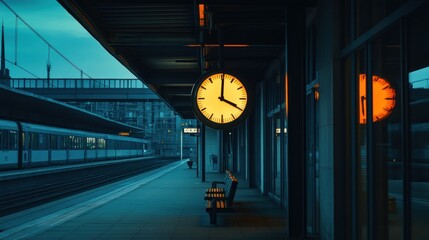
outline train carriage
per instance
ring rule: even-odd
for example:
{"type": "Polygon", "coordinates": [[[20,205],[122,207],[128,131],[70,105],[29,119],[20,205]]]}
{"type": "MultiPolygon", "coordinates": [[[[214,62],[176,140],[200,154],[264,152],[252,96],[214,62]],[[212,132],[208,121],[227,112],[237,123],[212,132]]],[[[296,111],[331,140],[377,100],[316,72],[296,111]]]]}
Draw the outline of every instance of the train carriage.
{"type": "Polygon", "coordinates": [[[148,155],[153,152],[149,148],[151,145],[148,140],[124,136],[98,133],[54,127],[28,123],[23,123],[4,120],[0,120],[0,169],[28,167],[55,164],[60,164],[103,160],[134,157],[148,155]]]}
{"type": "Polygon", "coordinates": [[[3,167],[8,168],[17,166],[18,146],[18,135],[19,131],[17,123],[10,121],[0,120],[0,169],[3,167]]]}

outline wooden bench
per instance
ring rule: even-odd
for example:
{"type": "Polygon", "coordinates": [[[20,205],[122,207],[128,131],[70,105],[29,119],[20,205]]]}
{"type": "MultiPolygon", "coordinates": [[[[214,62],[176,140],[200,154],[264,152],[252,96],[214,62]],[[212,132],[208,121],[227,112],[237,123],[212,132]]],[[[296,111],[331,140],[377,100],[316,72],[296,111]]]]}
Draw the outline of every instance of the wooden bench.
{"type": "Polygon", "coordinates": [[[209,213],[210,219],[210,224],[217,224],[217,213],[231,212],[235,194],[238,185],[238,181],[228,170],[226,173],[225,182],[212,182],[212,187],[207,190],[204,198],[206,201],[206,212],[209,213]],[[224,189],[217,186],[218,184],[224,184],[224,189]]]}
{"type": "Polygon", "coordinates": [[[228,170],[226,170],[225,177],[224,176],[224,181],[214,181],[212,182],[212,186],[206,190],[206,196],[210,193],[216,193],[223,194],[225,191],[224,187],[218,187],[218,183],[220,186],[220,184],[225,185],[225,184],[232,175],[232,173],[228,170]]]}

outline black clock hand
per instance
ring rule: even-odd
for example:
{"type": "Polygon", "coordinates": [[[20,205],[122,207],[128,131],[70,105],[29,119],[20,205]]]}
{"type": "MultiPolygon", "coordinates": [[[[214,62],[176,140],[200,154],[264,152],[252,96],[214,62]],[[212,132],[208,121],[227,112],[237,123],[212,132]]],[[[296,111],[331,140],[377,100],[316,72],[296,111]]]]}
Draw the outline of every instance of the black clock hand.
{"type": "Polygon", "coordinates": [[[365,96],[361,96],[361,102],[362,114],[365,115],[365,103],[366,97],[365,96]]]}
{"type": "Polygon", "coordinates": [[[221,79],[221,93],[219,98],[222,102],[224,99],[224,74],[222,74],[221,79]]]}
{"type": "Polygon", "coordinates": [[[241,108],[237,106],[238,105],[226,99],[223,99],[221,100],[236,108],[242,111],[244,110],[242,109],[241,108]]]}

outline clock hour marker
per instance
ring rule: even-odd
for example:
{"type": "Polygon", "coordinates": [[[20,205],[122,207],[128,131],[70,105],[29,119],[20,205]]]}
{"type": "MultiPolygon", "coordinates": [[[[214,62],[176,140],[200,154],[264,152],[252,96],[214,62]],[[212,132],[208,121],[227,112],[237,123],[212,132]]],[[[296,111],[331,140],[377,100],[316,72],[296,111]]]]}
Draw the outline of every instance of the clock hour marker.
{"type": "Polygon", "coordinates": [[[381,89],[384,90],[390,87],[388,86],[385,87],[381,89]]]}
{"type": "Polygon", "coordinates": [[[200,87],[205,90],[207,89],[203,86],[200,87]]]}
{"type": "Polygon", "coordinates": [[[230,83],[234,83],[232,82],[236,79],[232,78],[230,82],[230,83]]]}
{"type": "Polygon", "coordinates": [[[198,98],[198,100],[204,100],[206,98],[198,98]]]}
{"type": "Polygon", "coordinates": [[[244,87],[242,86],[236,89],[239,90],[244,87]]]}
{"type": "Polygon", "coordinates": [[[239,100],[246,100],[246,98],[239,98],[239,100]]]}
{"type": "Polygon", "coordinates": [[[223,123],[224,122],[223,115],[222,113],[221,118],[221,122],[223,123]]]}
{"type": "Polygon", "coordinates": [[[201,111],[205,111],[206,109],[207,108],[203,108],[202,110],[201,108],[201,111]]]}
{"type": "Polygon", "coordinates": [[[385,98],[385,100],[395,100],[395,98],[385,98]]]}
{"type": "Polygon", "coordinates": [[[210,115],[209,119],[212,119],[213,115],[212,113],[211,116],[210,115]]]}
{"type": "Polygon", "coordinates": [[[235,117],[232,113],[231,115],[233,118],[234,120],[235,118],[235,117]]]}
{"type": "Polygon", "coordinates": [[[211,78],[210,77],[209,80],[212,84],[213,82],[211,78]]]}

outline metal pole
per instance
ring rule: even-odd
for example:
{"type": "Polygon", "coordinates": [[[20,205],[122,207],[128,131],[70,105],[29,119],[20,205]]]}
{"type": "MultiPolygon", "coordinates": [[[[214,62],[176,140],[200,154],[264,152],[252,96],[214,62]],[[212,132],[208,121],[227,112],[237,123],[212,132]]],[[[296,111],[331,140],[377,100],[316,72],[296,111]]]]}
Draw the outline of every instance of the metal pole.
{"type": "Polygon", "coordinates": [[[199,141],[200,139],[198,135],[197,134],[197,138],[196,153],[196,170],[197,168],[196,175],[198,179],[199,176],[199,158],[200,160],[199,155],[199,141]]]}
{"type": "Polygon", "coordinates": [[[182,161],[183,157],[183,131],[182,129],[180,136],[180,158],[182,161]]]}
{"type": "Polygon", "coordinates": [[[205,172],[206,171],[205,168],[206,163],[205,154],[205,125],[202,125],[201,128],[201,168],[202,182],[205,182],[205,177],[206,179],[205,172]]]}

